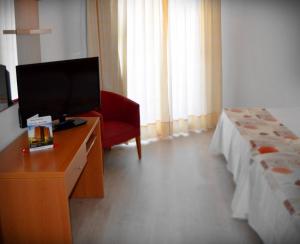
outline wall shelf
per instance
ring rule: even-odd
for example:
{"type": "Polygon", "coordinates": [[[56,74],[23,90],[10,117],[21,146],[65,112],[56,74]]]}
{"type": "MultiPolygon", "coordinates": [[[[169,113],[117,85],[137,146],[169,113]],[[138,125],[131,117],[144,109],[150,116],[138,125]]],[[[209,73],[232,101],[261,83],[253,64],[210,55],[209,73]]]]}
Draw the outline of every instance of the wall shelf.
{"type": "Polygon", "coordinates": [[[49,28],[46,28],[42,29],[23,29],[7,30],[3,30],[3,34],[8,34],[25,35],[31,35],[48,34],[52,32],[53,31],[49,28]]]}

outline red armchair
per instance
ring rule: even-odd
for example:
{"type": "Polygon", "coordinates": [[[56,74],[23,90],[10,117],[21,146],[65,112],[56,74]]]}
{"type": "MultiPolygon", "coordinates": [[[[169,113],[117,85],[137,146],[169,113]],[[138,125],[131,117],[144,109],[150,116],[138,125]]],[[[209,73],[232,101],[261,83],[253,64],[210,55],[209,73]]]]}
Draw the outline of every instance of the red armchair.
{"type": "Polygon", "coordinates": [[[101,91],[101,103],[100,108],[96,109],[96,113],[93,111],[89,113],[83,114],[80,116],[99,116],[102,122],[101,130],[102,140],[102,147],[110,149],[114,145],[120,144],[128,141],[131,139],[135,138],[136,142],[137,150],[139,159],[141,159],[141,152],[140,129],[140,123],[139,104],[138,104],[127,98],[118,94],[106,91],[101,91]]]}

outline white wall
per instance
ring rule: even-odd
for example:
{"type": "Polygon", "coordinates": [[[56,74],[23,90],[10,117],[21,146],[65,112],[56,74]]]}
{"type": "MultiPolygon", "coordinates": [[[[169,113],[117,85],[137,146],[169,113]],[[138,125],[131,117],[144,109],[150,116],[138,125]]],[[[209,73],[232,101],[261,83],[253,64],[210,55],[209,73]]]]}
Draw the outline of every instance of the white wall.
{"type": "Polygon", "coordinates": [[[24,132],[24,129],[20,129],[19,125],[18,112],[18,105],[15,105],[5,110],[0,113],[0,151],[6,146],[13,140],[23,132],[24,132]]]}
{"type": "Polygon", "coordinates": [[[284,1],[266,0],[222,0],[222,33],[223,77],[223,107],[242,106],[256,106],[275,107],[300,106],[300,13],[300,1],[296,1],[288,0],[284,1]]]}
{"type": "Polygon", "coordinates": [[[41,28],[52,28],[52,34],[41,35],[41,57],[42,61],[51,61],[85,57],[87,56],[86,39],[86,0],[44,0],[39,2],[39,19],[41,28]]]}

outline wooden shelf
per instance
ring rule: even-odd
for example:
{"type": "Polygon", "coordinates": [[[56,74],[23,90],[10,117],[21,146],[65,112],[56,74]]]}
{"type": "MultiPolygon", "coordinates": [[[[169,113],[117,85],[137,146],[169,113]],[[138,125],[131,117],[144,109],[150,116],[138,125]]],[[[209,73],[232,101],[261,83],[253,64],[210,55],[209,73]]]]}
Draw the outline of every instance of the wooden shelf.
{"type": "Polygon", "coordinates": [[[3,30],[3,34],[8,34],[25,35],[32,35],[47,34],[52,32],[53,31],[49,28],[44,28],[46,29],[23,29],[7,30],[3,30]]]}

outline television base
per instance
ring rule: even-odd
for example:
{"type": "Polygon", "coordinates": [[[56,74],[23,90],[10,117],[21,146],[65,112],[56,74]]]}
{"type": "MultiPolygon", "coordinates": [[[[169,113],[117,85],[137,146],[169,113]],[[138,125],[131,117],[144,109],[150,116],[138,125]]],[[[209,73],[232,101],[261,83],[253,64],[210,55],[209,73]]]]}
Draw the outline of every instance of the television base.
{"type": "Polygon", "coordinates": [[[61,120],[56,124],[53,125],[53,131],[58,131],[70,129],[75,127],[83,125],[87,123],[87,121],[79,118],[75,118],[77,119],[68,119],[61,121],[61,120]]]}

